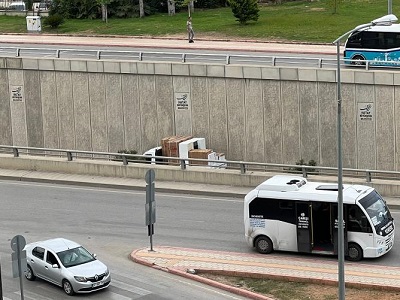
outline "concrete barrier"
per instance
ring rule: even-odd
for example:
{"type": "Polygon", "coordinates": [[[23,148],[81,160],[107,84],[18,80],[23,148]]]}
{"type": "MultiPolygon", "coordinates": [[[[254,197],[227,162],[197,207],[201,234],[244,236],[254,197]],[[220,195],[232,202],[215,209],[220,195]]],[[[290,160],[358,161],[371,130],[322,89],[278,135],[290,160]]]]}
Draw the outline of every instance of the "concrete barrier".
{"type": "MultiPolygon", "coordinates": [[[[6,154],[0,154],[0,168],[3,169],[51,172],[71,174],[126,178],[137,179],[144,179],[146,171],[151,168],[155,170],[158,181],[164,181],[185,182],[201,184],[223,185],[245,187],[254,187],[264,181],[268,178],[276,174],[276,172],[248,172],[242,175],[239,170],[217,169],[207,167],[195,166],[188,166],[186,170],[181,170],[180,166],[162,165],[153,165],[142,163],[132,163],[128,165],[124,165],[120,162],[114,161],[104,161],[84,159],[76,159],[73,161],[68,161],[64,158],[48,157],[37,157],[29,156],[16,157],[6,154]]],[[[381,194],[387,197],[396,197],[400,195],[400,182],[395,180],[374,180],[370,183],[366,183],[365,178],[355,178],[343,177],[344,183],[369,185],[376,188],[381,194]]],[[[309,175],[308,179],[312,181],[328,182],[335,183],[338,181],[336,176],[309,175]]]]}

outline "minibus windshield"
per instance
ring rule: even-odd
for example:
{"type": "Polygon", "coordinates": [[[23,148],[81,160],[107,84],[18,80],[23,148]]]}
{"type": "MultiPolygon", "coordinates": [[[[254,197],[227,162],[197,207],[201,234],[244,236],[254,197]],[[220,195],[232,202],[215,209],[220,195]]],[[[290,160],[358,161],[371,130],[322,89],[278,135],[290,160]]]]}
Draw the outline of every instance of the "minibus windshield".
{"type": "MultiPolygon", "coordinates": [[[[386,204],[380,195],[375,190],[368,195],[364,198],[360,200],[360,203],[364,208],[369,216],[377,232],[380,232],[383,227],[393,220],[389,210],[386,204]]],[[[391,230],[389,232],[385,232],[387,235],[391,230]]]]}

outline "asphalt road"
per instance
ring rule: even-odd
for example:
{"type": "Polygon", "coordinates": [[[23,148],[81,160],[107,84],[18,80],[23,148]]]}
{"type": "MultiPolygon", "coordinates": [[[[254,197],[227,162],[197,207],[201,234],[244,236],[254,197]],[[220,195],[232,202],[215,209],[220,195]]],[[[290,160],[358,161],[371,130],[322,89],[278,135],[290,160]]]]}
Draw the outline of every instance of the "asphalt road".
{"type": "MultiPolygon", "coordinates": [[[[0,249],[5,300],[19,299],[19,279],[11,279],[11,254],[10,241],[13,236],[21,234],[30,242],[57,237],[64,237],[79,242],[98,255],[99,259],[108,265],[113,275],[113,282],[110,288],[99,293],[88,295],[89,299],[122,299],[244,299],[237,296],[133,263],[127,257],[133,249],[150,247],[145,224],[145,192],[80,187],[6,181],[0,181],[0,203],[2,203],[0,214],[1,229],[0,236],[0,249]]],[[[253,252],[244,241],[243,232],[243,204],[241,199],[220,198],[156,193],[156,217],[154,245],[230,251],[245,253],[253,252]]],[[[23,280],[26,299],[70,299],[61,289],[39,280],[32,282],[23,280]]],[[[400,242],[396,241],[394,248],[389,254],[375,260],[365,260],[361,263],[375,265],[400,266],[400,242]]],[[[278,253],[288,259],[302,254],[278,253]]],[[[335,260],[335,258],[315,256],[319,260],[335,260]]],[[[400,212],[392,212],[395,219],[400,217],[400,212]]]]}
{"type": "MultiPolygon", "coordinates": [[[[133,249],[149,247],[149,240],[145,223],[145,194],[141,192],[132,192],[112,190],[103,190],[70,186],[42,185],[9,181],[0,183],[0,201],[2,205],[0,212],[1,227],[0,238],[0,250],[2,266],[3,288],[5,299],[19,299],[19,278],[13,279],[11,273],[11,256],[10,239],[17,234],[21,234],[30,242],[56,237],[65,237],[78,242],[97,254],[99,259],[108,265],[113,277],[112,286],[106,290],[85,296],[90,299],[108,300],[145,299],[244,299],[244,298],[204,285],[136,264],[129,260],[128,256],[133,249]]],[[[225,220],[232,212],[232,208],[219,212],[222,202],[171,195],[165,196],[157,196],[157,221],[155,229],[154,244],[199,247],[206,245],[211,249],[219,247],[220,241],[216,238],[209,237],[210,232],[215,237],[219,231],[223,240],[233,239],[238,240],[242,237],[241,223],[231,229],[228,223],[215,230],[213,226],[218,213],[222,213],[225,220]]],[[[70,299],[61,289],[40,280],[29,282],[24,279],[23,283],[25,299],[43,300],[52,299],[70,299]]],[[[227,202],[234,210],[239,211],[241,202],[227,202]]],[[[245,248],[244,244],[238,242],[238,246],[245,248]]]]}

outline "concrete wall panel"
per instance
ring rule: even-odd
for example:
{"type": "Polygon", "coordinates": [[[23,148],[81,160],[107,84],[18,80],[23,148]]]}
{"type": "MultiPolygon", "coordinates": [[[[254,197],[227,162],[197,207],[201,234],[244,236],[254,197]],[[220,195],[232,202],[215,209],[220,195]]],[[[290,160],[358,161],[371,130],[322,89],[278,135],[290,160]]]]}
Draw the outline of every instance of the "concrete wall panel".
{"type": "MultiPolygon", "coordinates": [[[[173,102],[175,118],[175,131],[177,135],[192,135],[191,104],[191,95],[190,78],[181,76],[177,76],[173,78],[173,102]],[[189,104],[188,109],[178,109],[176,101],[178,100],[174,97],[178,97],[175,93],[186,93],[189,100],[189,104]]],[[[165,86],[164,89],[168,89],[165,86]]],[[[168,96],[168,93],[165,95],[168,96]]]]}
{"type": "Polygon", "coordinates": [[[209,132],[210,124],[210,117],[209,112],[210,108],[208,98],[208,93],[206,92],[208,88],[207,81],[207,77],[192,77],[191,80],[191,98],[192,108],[193,136],[206,138],[206,147],[210,140],[210,130],[209,132]]]}
{"type": "Polygon", "coordinates": [[[246,142],[245,161],[265,161],[264,136],[264,116],[262,96],[262,81],[258,80],[251,80],[247,79],[245,82],[245,107],[246,117],[245,115],[246,123],[245,121],[246,127],[245,138],[246,142]]]}
{"type": "Polygon", "coordinates": [[[225,79],[221,78],[208,78],[208,95],[209,103],[210,125],[210,138],[208,144],[208,148],[212,149],[217,152],[227,153],[227,123],[226,96],[226,92],[225,79]]]}
{"type": "Polygon", "coordinates": [[[12,122],[11,123],[13,142],[12,140],[13,145],[22,146],[28,146],[26,115],[25,96],[26,98],[23,76],[23,70],[17,70],[11,69],[8,71],[9,85],[10,109],[11,117],[12,122]],[[11,100],[11,94],[16,88],[21,89],[21,94],[22,96],[21,101],[15,101],[11,100]]]}
{"type": "Polygon", "coordinates": [[[72,77],[74,109],[74,116],[76,135],[75,139],[77,149],[81,150],[92,149],[91,130],[90,109],[89,86],[89,77],[88,73],[75,72],[71,74],[72,77]]]}
{"type": "Polygon", "coordinates": [[[318,116],[319,110],[319,106],[317,94],[317,84],[314,82],[303,82],[299,87],[299,97],[300,105],[299,103],[300,126],[299,131],[301,136],[300,153],[300,158],[304,160],[307,164],[311,159],[319,163],[319,157],[318,153],[319,145],[319,120],[318,116]]]}
{"type": "Polygon", "coordinates": [[[105,87],[106,91],[106,104],[108,135],[108,147],[110,152],[116,152],[124,149],[124,120],[122,100],[121,75],[117,74],[106,74],[106,83],[105,87]]]}
{"type": "Polygon", "coordinates": [[[336,85],[329,83],[319,83],[318,86],[319,109],[320,137],[320,159],[318,163],[325,166],[336,167],[337,165],[337,109],[336,90],[336,85]]]}
{"type": "Polygon", "coordinates": [[[59,132],[60,148],[65,149],[75,149],[76,146],[75,141],[75,135],[74,112],[74,107],[72,95],[72,87],[71,72],[56,72],[56,79],[58,112],[59,132]]]}
{"type": "MultiPolygon", "coordinates": [[[[342,96],[342,157],[343,167],[347,168],[351,168],[356,165],[358,156],[357,149],[357,108],[355,96],[355,86],[352,84],[341,84],[342,96]]],[[[337,103],[337,98],[334,102],[337,103]]]]}
{"type": "Polygon", "coordinates": [[[283,161],[293,164],[297,161],[301,159],[300,154],[300,127],[299,104],[298,83],[295,81],[285,81],[281,83],[282,111],[282,143],[283,147],[282,149],[283,161]]]}
{"type": "Polygon", "coordinates": [[[146,150],[159,145],[160,142],[157,136],[158,121],[157,114],[157,102],[155,88],[155,77],[151,75],[143,75],[139,77],[139,85],[140,109],[141,109],[140,113],[142,121],[142,150],[146,150]]]}
{"type": "Polygon", "coordinates": [[[265,162],[269,162],[271,163],[278,162],[282,162],[282,109],[281,86],[281,82],[273,80],[271,81],[263,81],[263,96],[264,118],[264,126],[265,148],[265,162]]]}
{"type": "Polygon", "coordinates": [[[90,108],[90,115],[92,134],[92,143],[93,151],[108,151],[108,141],[106,101],[105,98],[105,75],[102,73],[94,73],[89,76],[89,86],[90,108]]]}
{"type": "Polygon", "coordinates": [[[394,120],[395,126],[394,124],[395,136],[394,146],[395,148],[395,165],[394,170],[396,171],[400,171],[400,87],[396,86],[394,89],[394,120]]]}
{"type": "Polygon", "coordinates": [[[57,95],[56,84],[56,76],[55,72],[47,71],[40,72],[40,85],[41,95],[43,123],[43,128],[44,148],[52,148],[56,149],[60,148],[59,141],[59,132],[58,113],[57,104],[58,100],[56,96],[57,95]]]}
{"type": "Polygon", "coordinates": [[[139,94],[138,83],[138,75],[122,75],[123,110],[124,116],[124,124],[125,148],[129,150],[135,150],[142,154],[142,145],[141,139],[142,135],[141,117],[140,110],[139,94]]]}
{"type": "Polygon", "coordinates": [[[10,92],[9,87],[8,72],[4,69],[0,69],[0,121],[1,119],[0,126],[0,145],[12,145],[12,130],[10,106],[10,92]]]}
{"type": "Polygon", "coordinates": [[[395,142],[394,103],[394,92],[392,87],[388,86],[376,86],[375,90],[376,94],[375,98],[376,100],[375,113],[376,117],[375,121],[376,121],[376,168],[388,170],[393,170],[395,166],[395,142]]]}
{"type": "Polygon", "coordinates": [[[357,146],[358,157],[357,168],[366,169],[375,169],[376,165],[376,140],[375,136],[376,132],[375,130],[376,122],[376,103],[374,97],[375,93],[374,90],[374,86],[361,84],[356,86],[356,100],[357,104],[362,103],[370,103],[372,106],[374,111],[372,120],[360,120],[357,118],[357,146]]]}
{"type": "MultiPolygon", "coordinates": [[[[227,101],[227,119],[228,141],[226,157],[230,160],[241,160],[245,157],[246,141],[243,137],[247,136],[244,124],[246,124],[245,94],[245,84],[243,80],[237,79],[230,79],[226,81],[227,101]]],[[[263,114],[263,111],[260,112],[263,114]]]]}
{"type": "Polygon", "coordinates": [[[40,90],[40,75],[39,71],[35,71],[25,70],[24,73],[25,100],[26,113],[27,133],[28,146],[35,147],[43,147],[44,145],[43,129],[42,110],[42,106],[40,90]]]}
{"type": "MultiPolygon", "coordinates": [[[[175,131],[175,113],[174,99],[173,78],[169,76],[155,76],[156,86],[157,113],[158,117],[158,123],[157,138],[159,141],[159,145],[161,145],[161,139],[168,136],[174,135],[175,131]]],[[[191,116],[187,116],[189,121],[191,116]]],[[[190,124],[186,125],[190,128],[190,124]]]]}

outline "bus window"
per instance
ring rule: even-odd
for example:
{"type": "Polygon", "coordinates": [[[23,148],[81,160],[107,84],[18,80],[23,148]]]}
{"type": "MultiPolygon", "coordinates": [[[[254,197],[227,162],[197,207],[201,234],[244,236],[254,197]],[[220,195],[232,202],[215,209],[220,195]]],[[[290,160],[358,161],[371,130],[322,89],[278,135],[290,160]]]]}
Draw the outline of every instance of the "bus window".
{"type": "Polygon", "coordinates": [[[372,229],[370,224],[367,218],[360,208],[356,205],[349,205],[347,210],[348,214],[348,225],[347,227],[348,231],[356,232],[360,232],[371,233],[372,229]]]}
{"type": "Polygon", "coordinates": [[[386,225],[389,225],[393,219],[384,201],[379,194],[375,190],[368,195],[364,198],[360,200],[360,203],[366,211],[370,218],[377,233],[381,232],[381,229],[385,228],[386,230],[382,231],[382,235],[387,235],[394,229],[392,225],[389,229],[386,229],[386,225]]]}

